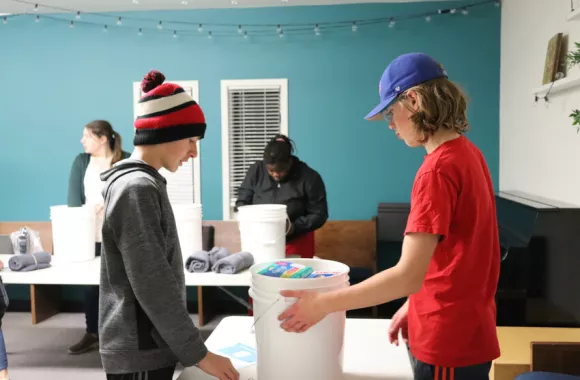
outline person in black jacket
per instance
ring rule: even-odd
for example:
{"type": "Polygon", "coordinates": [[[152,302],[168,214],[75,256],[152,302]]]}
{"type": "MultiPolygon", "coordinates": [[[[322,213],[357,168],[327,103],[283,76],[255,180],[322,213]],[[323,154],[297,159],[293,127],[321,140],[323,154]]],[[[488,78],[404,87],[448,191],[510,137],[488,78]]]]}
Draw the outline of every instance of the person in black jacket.
{"type": "Polygon", "coordinates": [[[248,170],[245,178],[238,190],[237,207],[256,204],[283,204],[287,206],[287,212],[290,222],[286,239],[286,256],[298,255],[304,258],[313,258],[315,248],[314,231],[323,226],[328,218],[328,209],[325,185],[319,173],[295,156],[292,142],[286,135],[275,135],[267,145],[264,152],[263,160],[254,163],[248,170]]]}

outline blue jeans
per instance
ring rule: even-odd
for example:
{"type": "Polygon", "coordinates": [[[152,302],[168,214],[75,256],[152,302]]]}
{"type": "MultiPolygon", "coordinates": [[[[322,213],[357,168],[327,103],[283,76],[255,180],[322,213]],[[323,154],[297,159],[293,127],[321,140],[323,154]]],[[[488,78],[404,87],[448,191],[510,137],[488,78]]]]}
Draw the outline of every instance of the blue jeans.
{"type": "Polygon", "coordinates": [[[7,355],[4,336],[2,331],[0,327],[0,370],[3,370],[8,368],[8,364],[7,355]]]}

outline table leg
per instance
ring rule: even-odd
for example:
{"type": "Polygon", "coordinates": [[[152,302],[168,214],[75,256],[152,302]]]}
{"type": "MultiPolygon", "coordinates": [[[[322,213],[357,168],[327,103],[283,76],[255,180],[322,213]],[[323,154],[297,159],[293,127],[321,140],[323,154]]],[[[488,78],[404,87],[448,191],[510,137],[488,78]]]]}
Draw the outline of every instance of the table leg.
{"type": "Polygon", "coordinates": [[[210,292],[212,287],[207,287],[197,286],[198,310],[198,326],[201,327],[205,325],[215,317],[215,313],[212,306],[210,292]]]}
{"type": "Polygon", "coordinates": [[[31,304],[32,324],[37,324],[59,313],[60,309],[61,291],[61,285],[30,285],[31,304]]]}

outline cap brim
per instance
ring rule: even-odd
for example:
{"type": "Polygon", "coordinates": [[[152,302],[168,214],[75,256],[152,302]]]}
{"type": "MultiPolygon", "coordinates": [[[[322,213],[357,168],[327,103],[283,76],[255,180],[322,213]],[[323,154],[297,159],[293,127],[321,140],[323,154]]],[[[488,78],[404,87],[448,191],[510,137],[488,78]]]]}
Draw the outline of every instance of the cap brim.
{"type": "Polygon", "coordinates": [[[381,120],[383,118],[381,114],[389,105],[393,102],[397,95],[396,94],[389,97],[383,101],[370,112],[365,117],[366,120],[373,121],[381,120]]]}

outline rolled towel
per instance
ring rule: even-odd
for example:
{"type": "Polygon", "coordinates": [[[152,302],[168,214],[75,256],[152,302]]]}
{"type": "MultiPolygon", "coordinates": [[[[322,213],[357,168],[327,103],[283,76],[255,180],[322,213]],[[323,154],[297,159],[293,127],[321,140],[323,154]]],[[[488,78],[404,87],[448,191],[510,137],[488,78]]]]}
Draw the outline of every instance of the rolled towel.
{"type": "Polygon", "coordinates": [[[46,252],[37,252],[39,253],[23,254],[19,254],[12,256],[9,260],[9,268],[13,271],[18,271],[25,272],[32,271],[38,269],[44,269],[50,267],[51,258],[51,254],[46,252]]]}
{"type": "Polygon", "coordinates": [[[230,255],[230,253],[226,248],[222,247],[214,247],[209,251],[210,265],[212,267],[220,260],[230,255]]]}
{"type": "Polygon", "coordinates": [[[209,271],[211,267],[209,253],[206,251],[199,251],[195,252],[187,258],[185,268],[190,272],[197,273],[201,273],[209,271]]]}
{"type": "Polygon", "coordinates": [[[254,261],[253,255],[248,252],[240,252],[238,253],[229,255],[223,258],[217,262],[213,265],[212,270],[217,273],[228,274],[234,274],[242,271],[248,268],[253,265],[254,261]]]}

